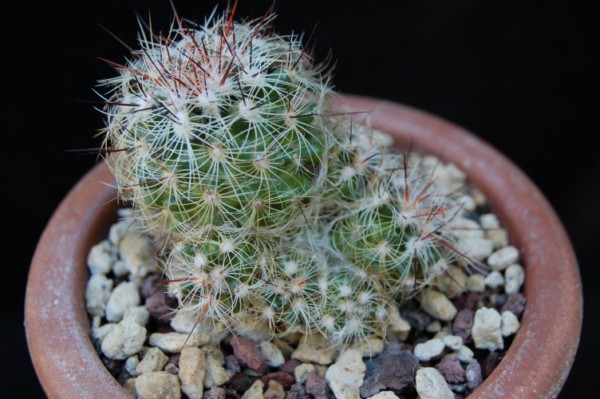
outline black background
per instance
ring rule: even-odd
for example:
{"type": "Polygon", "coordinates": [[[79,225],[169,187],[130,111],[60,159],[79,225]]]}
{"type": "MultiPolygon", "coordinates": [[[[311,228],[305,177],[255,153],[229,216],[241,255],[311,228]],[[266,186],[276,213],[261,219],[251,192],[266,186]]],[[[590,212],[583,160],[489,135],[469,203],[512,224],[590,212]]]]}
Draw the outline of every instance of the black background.
{"type": "MultiPolygon", "coordinates": [[[[588,397],[592,389],[599,351],[592,339],[600,334],[597,316],[599,303],[597,261],[592,252],[598,246],[600,162],[596,138],[600,128],[598,108],[598,42],[592,38],[598,31],[597,15],[576,1],[437,0],[357,1],[279,1],[276,31],[283,33],[316,31],[309,46],[314,46],[317,61],[324,59],[330,49],[337,64],[334,82],[339,91],[389,99],[426,110],[465,127],[498,148],[523,169],[548,197],[565,225],[578,256],[584,285],[585,313],[581,347],[561,398],[588,397]]],[[[95,163],[95,157],[64,153],[69,149],[97,147],[101,141],[92,137],[103,124],[93,102],[99,100],[93,91],[96,80],[112,76],[112,69],[97,57],[123,62],[126,50],[99,26],[103,26],[132,46],[137,32],[135,10],[147,21],[149,11],[155,28],[167,30],[173,15],[168,1],[103,0],[99,1],[55,1],[32,5],[27,2],[12,2],[12,10],[3,9],[0,88],[2,103],[1,139],[2,221],[9,242],[3,241],[2,286],[3,320],[0,327],[2,392],[10,397],[34,398],[43,397],[28,357],[23,326],[23,299],[29,262],[42,229],[65,192],[95,163]]],[[[200,22],[219,2],[222,10],[226,2],[177,0],[176,5],[181,15],[200,22]]],[[[244,0],[239,6],[239,16],[260,17],[272,2],[244,0]]]]}

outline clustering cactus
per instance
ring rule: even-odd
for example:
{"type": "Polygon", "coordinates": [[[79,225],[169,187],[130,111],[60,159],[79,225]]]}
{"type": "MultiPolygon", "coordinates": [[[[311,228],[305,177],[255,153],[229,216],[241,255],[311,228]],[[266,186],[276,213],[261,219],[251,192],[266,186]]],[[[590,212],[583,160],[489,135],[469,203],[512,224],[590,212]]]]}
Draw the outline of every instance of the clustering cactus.
{"type": "Polygon", "coordinates": [[[180,23],[167,37],[142,32],[139,48],[124,65],[117,65],[118,75],[101,83],[107,88],[105,115],[107,160],[115,175],[121,197],[132,204],[148,233],[164,242],[164,268],[172,294],[176,295],[183,309],[196,311],[199,317],[213,317],[229,325],[237,320],[268,325],[274,335],[300,330],[321,332],[336,344],[360,340],[370,335],[384,335],[390,305],[428,283],[453,257],[452,236],[445,227],[458,208],[455,202],[437,192],[429,170],[392,151],[390,139],[329,111],[333,94],[325,68],[315,66],[297,36],[280,36],[271,32],[272,14],[255,21],[237,22],[227,13],[195,28],[180,23]]]}

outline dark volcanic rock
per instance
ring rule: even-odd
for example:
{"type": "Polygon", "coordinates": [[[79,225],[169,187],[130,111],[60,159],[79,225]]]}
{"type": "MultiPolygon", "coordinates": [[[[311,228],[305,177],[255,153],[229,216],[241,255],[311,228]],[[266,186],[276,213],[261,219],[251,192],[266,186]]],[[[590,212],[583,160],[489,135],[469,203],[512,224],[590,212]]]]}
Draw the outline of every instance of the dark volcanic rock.
{"type": "Polygon", "coordinates": [[[453,322],[452,327],[453,334],[462,338],[464,343],[469,343],[471,340],[471,329],[473,325],[474,317],[474,311],[470,309],[461,309],[457,314],[453,322]]]}
{"type": "Polygon", "coordinates": [[[327,399],[329,396],[329,389],[325,378],[318,376],[318,374],[314,372],[311,372],[308,377],[305,386],[306,392],[311,395],[315,399],[327,399]]]}
{"type": "Polygon", "coordinates": [[[453,353],[445,356],[442,359],[435,367],[442,375],[448,383],[453,384],[459,384],[465,382],[465,371],[462,366],[460,362],[457,354],[453,353]]]}
{"type": "Polygon", "coordinates": [[[521,316],[525,308],[526,300],[522,293],[514,293],[516,294],[509,295],[505,303],[502,307],[501,312],[510,311],[516,315],[517,317],[521,316]]]}
{"type": "Polygon", "coordinates": [[[364,382],[360,389],[360,395],[363,397],[369,397],[385,389],[400,391],[408,385],[413,383],[416,371],[419,366],[419,362],[411,352],[407,351],[403,351],[398,343],[391,342],[386,345],[383,353],[379,356],[371,359],[366,362],[366,370],[364,382]]]}

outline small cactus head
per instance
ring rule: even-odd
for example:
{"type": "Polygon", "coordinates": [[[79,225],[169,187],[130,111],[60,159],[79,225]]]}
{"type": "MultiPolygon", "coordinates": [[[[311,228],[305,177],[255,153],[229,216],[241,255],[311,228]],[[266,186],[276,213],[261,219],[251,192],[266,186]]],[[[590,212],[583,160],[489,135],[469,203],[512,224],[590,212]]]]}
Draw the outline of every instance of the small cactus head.
{"type": "Polygon", "coordinates": [[[272,15],[261,20],[239,23],[221,16],[208,21],[204,26],[189,27],[181,26],[166,37],[147,33],[141,35],[140,47],[126,64],[117,66],[118,76],[101,83],[108,88],[106,142],[110,154],[108,161],[115,175],[123,198],[132,202],[153,230],[166,232],[177,237],[201,236],[214,227],[240,232],[252,228],[280,232],[311,212],[312,201],[325,180],[330,135],[320,115],[326,111],[325,97],[332,94],[323,67],[316,67],[296,36],[283,37],[269,32],[272,15]]]}

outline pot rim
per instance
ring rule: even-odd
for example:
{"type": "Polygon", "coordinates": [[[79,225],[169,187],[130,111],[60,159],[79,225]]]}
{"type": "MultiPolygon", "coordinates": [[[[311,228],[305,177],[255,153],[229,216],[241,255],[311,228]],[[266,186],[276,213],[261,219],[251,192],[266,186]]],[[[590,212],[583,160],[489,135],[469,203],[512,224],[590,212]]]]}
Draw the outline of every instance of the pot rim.
{"type": "MultiPolygon", "coordinates": [[[[436,156],[446,162],[452,162],[466,173],[471,184],[483,192],[491,203],[493,210],[507,229],[513,245],[520,249],[526,272],[525,293],[527,301],[520,328],[504,358],[482,385],[470,395],[469,399],[556,397],[563,385],[573,362],[581,331],[583,300],[578,265],[569,240],[560,221],[544,196],[522,171],[503,155],[473,134],[441,118],[410,107],[391,102],[364,97],[348,95],[338,99],[336,108],[350,112],[369,111],[355,116],[358,121],[367,120],[374,128],[391,134],[396,142],[436,156]]],[[[91,342],[84,298],[87,275],[86,258],[90,247],[105,238],[109,226],[114,221],[117,204],[113,178],[105,164],[100,163],[84,176],[63,200],[51,218],[38,243],[29,273],[25,306],[25,323],[28,346],[38,378],[49,398],[129,398],[128,393],[104,367],[91,342]]]]}

